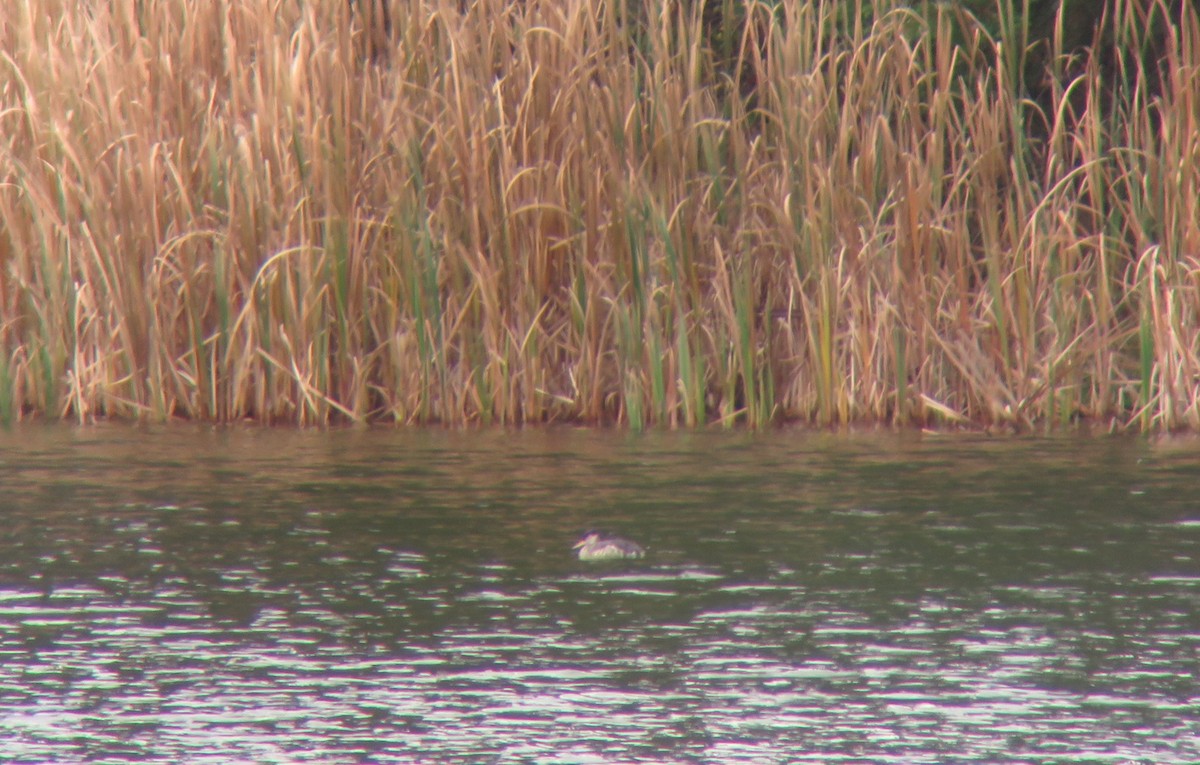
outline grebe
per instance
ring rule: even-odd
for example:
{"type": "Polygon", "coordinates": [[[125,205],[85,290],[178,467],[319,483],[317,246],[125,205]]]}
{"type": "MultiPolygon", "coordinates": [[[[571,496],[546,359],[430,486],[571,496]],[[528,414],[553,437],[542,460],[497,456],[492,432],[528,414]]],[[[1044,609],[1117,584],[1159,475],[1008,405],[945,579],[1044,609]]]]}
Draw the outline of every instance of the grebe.
{"type": "Polygon", "coordinates": [[[585,561],[636,558],[644,557],[645,551],[641,546],[631,541],[615,536],[605,535],[596,531],[590,531],[572,548],[578,550],[578,558],[585,561]]]}

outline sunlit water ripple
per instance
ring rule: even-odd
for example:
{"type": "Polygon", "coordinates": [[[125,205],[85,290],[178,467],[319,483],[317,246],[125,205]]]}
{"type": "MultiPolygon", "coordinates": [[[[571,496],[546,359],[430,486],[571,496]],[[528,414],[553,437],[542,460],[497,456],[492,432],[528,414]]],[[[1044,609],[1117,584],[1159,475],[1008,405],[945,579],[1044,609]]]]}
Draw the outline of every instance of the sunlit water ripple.
{"type": "MultiPolygon", "coordinates": [[[[800,513],[712,503],[718,518],[681,523],[674,509],[655,511],[652,486],[639,496],[647,511],[627,523],[651,549],[646,560],[586,566],[568,556],[577,518],[564,525],[498,509],[481,530],[478,512],[455,516],[440,484],[419,512],[369,503],[374,488],[349,485],[336,503],[312,500],[314,476],[303,502],[286,496],[246,509],[215,495],[172,504],[109,501],[88,514],[34,502],[40,492],[11,471],[8,530],[0,545],[0,762],[373,763],[1017,762],[1188,763],[1200,762],[1197,661],[1200,644],[1200,514],[1187,505],[1151,513],[1108,512],[1069,521],[1002,504],[965,513],[941,508],[910,488],[867,509],[828,498],[804,502],[800,513]]],[[[486,502],[502,509],[523,504],[507,494],[486,502]]],[[[683,458],[678,480],[703,480],[683,458]]],[[[750,459],[747,480],[763,480],[750,459]]],[[[920,453],[894,458],[923,464],[920,453]]],[[[1030,461],[1009,469],[1027,476],[1030,461]]]]}

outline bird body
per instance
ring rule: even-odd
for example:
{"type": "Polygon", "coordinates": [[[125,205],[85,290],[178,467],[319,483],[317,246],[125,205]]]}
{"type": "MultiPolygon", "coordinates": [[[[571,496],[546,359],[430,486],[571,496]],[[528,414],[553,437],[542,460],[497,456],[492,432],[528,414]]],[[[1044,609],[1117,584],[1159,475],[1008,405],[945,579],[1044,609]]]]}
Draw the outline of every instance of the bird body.
{"type": "Polygon", "coordinates": [[[586,533],[580,541],[573,546],[578,552],[579,560],[587,561],[638,558],[643,557],[645,553],[644,548],[632,541],[615,536],[605,535],[595,531],[591,531],[586,533]]]}

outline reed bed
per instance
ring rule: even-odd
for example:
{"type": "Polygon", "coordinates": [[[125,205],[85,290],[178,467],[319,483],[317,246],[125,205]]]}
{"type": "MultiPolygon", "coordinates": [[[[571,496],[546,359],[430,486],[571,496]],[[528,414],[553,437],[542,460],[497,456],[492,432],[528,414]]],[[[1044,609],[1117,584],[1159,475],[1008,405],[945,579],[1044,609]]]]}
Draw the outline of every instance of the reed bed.
{"type": "Polygon", "coordinates": [[[1114,1],[1111,39],[1085,52],[1041,51],[1046,76],[1031,83],[1029,32],[1009,3],[995,4],[993,32],[955,4],[872,2],[725,3],[722,18],[673,0],[389,0],[387,28],[377,0],[33,0],[7,0],[0,41],[0,417],[238,420],[307,424],[365,420],[458,425],[568,421],[648,427],[780,422],[1051,427],[1081,419],[1148,430],[1200,427],[1200,23],[1153,0],[1114,1]],[[1158,75],[1136,56],[1153,16],[1170,15],[1158,75]]]}

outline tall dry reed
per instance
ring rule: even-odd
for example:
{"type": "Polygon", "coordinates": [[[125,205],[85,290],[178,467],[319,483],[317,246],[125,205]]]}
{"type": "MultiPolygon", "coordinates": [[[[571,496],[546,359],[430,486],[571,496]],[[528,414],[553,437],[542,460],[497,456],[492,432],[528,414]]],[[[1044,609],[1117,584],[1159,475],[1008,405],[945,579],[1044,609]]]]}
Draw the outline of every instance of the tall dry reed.
{"type": "Polygon", "coordinates": [[[955,5],[820,1],[775,4],[748,0],[717,35],[699,6],[654,0],[390,0],[390,31],[379,28],[381,5],[273,0],[8,0],[0,40],[0,416],[183,418],[311,423],[345,420],[506,424],[564,420],[670,426],[783,420],[1048,426],[1082,417],[1150,429],[1200,426],[1200,26],[1190,10],[1166,34],[1161,79],[1131,54],[1165,3],[1115,1],[1114,42],[1074,58],[1052,56],[1045,81],[1029,82],[1029,31],[1004,1],[995,35],[955,5]]]}

